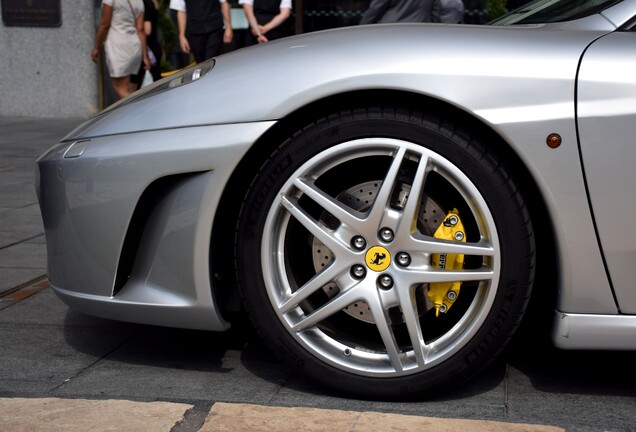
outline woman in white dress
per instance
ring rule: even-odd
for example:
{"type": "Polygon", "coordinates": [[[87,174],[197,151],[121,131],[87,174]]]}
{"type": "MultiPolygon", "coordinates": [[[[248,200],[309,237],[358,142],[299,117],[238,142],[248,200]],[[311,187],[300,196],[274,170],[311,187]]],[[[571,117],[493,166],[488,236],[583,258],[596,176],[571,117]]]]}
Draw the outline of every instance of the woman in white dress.
{"type": "Polygon", "coordinates": [[[143,0],[102,0],[101,20],[99,25],[91,55],[93,60],[97,61],[101,46],[104,44],[107,65],[115,93],[119,99],[127,96],[134,91],[136,86],[130,82],[130,77],[138,72],[142,61],[146,69],[150,68],[151,64],[147,54],[145,34],[143,30],[144,14],[144,7],[143,0]]]}

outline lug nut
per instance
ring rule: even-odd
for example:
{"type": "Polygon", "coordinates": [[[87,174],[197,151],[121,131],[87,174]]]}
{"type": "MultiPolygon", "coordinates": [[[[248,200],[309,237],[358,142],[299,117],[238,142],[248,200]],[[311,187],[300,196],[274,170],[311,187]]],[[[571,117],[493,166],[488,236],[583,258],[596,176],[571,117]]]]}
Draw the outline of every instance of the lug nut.
{"type": "Polygon", "coordinates": [[[457,231],[454,236],[455,240],[460,241],[462,241],[464,238],[464,233],[461,231],[457,231]]]}
{"type": "Polygon", "coordinates": [[[394,235],[393,231],[389,228],[382,228],[379,233],[380,238],[385,242],[390,242],[394,239],[394,235]]]}
{"type": "Polygon", "coordinates": [[[351,356],[352,352],[349,348],[346,348],[344,351],[344,355],[347,357],[351,356]]]}
{"type": "Polygon", "coordinates": [[[366,246],[366,241],[363,237],[358,235],[358,236],[353,237],[351,244],[355,249],[360,250],[364,250],[366,246]]]}
{"type": "Polygon", "coordinates": [[[409,254],[405,252],[399,252],[396,256],[396,260],[397,264],[403,267],[407,267],[411,262],[411,258],[409,254]]]}
{"type": "Polygon", "coordinates": [[[363,279],[366,274],[366,270],[364,266],[360,265],[354,265],[351,269],[351,276],[356,279],[363,279]]]}
{"type": "Polygon", "coordinates": [[[393,285],[393,279],[388,275],[381,275],[378,279],[378,283],[381,288],[386,289],[390,289],[393,285]]]}

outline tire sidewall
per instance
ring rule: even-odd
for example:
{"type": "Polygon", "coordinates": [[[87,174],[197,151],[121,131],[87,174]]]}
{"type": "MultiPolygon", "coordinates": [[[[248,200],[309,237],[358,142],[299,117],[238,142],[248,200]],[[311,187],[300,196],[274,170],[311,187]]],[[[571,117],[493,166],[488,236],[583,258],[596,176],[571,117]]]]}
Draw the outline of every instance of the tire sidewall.
{"type": "Polygon", "coordinates": [[[488,364],[501,349],[518,323],[518,317],[523,311],[532,277],[532,272],[527,257],[532,254],[533,246],[530,236],[526,233],[528,221],[524,219],[523,205],[508,175],[493,156],[480,144],[471,140],[460,131],[446,127],[436,117],[388,115],[382,112],[376,113],[368,112],[363,116],[348,115],[333,116],[306,128],[286,141],[262,167],[246,197],[237,230],[237,257],[238,279],[247,309],[256,327],[272,350],[287,363],[329,386],[349,394],[374,398],[400,398],[418,394],[430,394],[461,382],[488,364]],[[434,151],[459,167],[478,188],[493,216],[500,241],[502,263],[497,294],[485,321],[473,338],[452,357],[438,365],[414,374],[388,378],[378,378],[351,374],[327,364],[306,351],[285,328],[274,311],[263,280],[260,250],[265,222],[270,209],[284,184],[301,165],[314,156],[338,144],[361,138],[392,138],[411,142],[434,151]],[[526,237],[522,242],[514,241],[526,237]]]}

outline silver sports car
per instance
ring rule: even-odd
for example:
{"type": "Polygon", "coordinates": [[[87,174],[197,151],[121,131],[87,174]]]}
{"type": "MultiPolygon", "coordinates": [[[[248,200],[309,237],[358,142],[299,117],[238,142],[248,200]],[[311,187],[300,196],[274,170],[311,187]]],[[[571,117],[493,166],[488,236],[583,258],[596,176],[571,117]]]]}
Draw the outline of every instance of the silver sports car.
{"type": "Polygon", "coordinates": [[[553,343],[564,349],[636,349],[636,229],[627,222],[636,219],[634,159],[636,152],[636,0],[538,0],[488,26],[417,24],[359,26],[293,37],[229,53],[189,68],[143,89],[81,125],[37,160],[36,181],[46,233],[50,282],[57,295],[71,307],[88,314],[141,323],[216,331],[229,329],[228,312],[245,310],[268,345],[289,365],[341,391],[379,398],[426,394],[456,384],[479,371],[497,355],[518,328],[530,299],[551,308],[553,343]]]}

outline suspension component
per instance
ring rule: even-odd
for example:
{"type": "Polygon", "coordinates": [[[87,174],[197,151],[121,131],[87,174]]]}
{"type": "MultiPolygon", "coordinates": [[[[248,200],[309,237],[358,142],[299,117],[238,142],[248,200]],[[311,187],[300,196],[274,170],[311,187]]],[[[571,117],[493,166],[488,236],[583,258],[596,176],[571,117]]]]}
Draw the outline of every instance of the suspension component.
{"type": "MultiPolygon", "coordinates": [[[[461,283],[460,281],[452,282],[430,283],[427,294],[435,309],[436,318],[439,314],[448,312],[459,295],[461,283]]],[[[466,242],[466,237],[464,227],[459,216],[457,208],[447,213],[447,215],[435,232],[434,237],[439,239],[466,242]]],[[[442,270],[462,270],[464,265],[464,254],[443,254],[432,254],[431,263],[433,267],[442,270]]]]}

